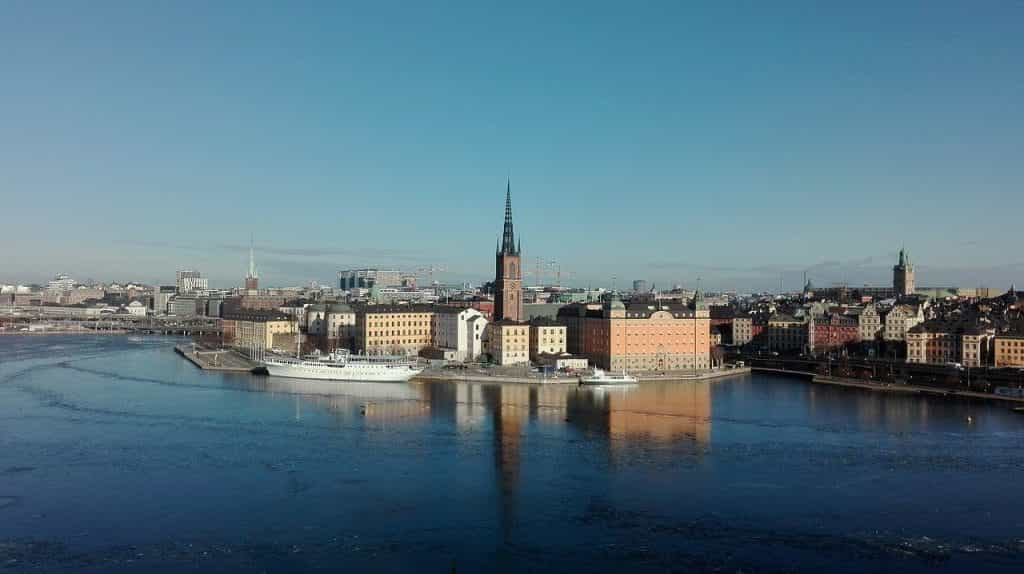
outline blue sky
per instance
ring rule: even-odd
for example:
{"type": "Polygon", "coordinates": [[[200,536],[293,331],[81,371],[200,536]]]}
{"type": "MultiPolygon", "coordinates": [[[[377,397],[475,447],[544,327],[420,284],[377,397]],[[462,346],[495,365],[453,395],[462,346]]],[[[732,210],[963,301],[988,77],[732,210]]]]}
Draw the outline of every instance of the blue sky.
{"type": "Polygon", "coordinates": [[[805,268],[817,284],[887,282],[899,245],[906,244],[918,266],[919,283],[1004,286],[1024,280],[1019,244],[1024,182],[1024,3],[1018,2],[435,2],[7,2],[0,4],[0,210],[0,281],[40,280],[62,270],[80,278],[170,280],[176,268],[199,267],[218,285],[238,284],[246,269],[248,236],[255,231],[263,278],[274,285],[332,280],[336,269],[354,266],[445,267],[441,280],[485,280],[493,271],[493,245],[501,227],[505,177],[511,176],[516,225],[531,270],[537,256],[558,261],[575,285],[619,283],[640,277],[659,283],[745,290],[796,286],[805,268]]]}

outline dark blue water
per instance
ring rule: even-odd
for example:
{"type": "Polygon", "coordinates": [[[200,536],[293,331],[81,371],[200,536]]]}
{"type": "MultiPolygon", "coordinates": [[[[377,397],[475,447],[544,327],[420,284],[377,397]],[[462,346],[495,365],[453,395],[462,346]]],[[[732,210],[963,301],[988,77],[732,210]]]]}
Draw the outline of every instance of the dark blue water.
{"type": "Polygon", "coordinates": [[[754,375],[713,383],[653,384],[626,391],[468,384],[342,384],[203,373],[173,353],[168,340],[109,337],[20,337],[0,336],[0,569],[21,572],[351,572],[679,571],[776,572],[1024,572],[1024,418],[1005,407],[812,386],[800,380],[754,375]]]}

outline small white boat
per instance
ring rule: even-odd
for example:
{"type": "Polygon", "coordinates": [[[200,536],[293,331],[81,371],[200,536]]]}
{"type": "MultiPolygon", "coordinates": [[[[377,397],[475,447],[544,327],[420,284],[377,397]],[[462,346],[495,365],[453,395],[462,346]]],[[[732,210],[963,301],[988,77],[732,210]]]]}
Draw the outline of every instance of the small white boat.
{"type": "Polygon", "coordinates": [[[620,374],[610,374],[603,370],[595,368],[593,374],[588,376],[581,376],[578,382],[582,385],[603,385],[607,386],[616,385],[634,385],[638,383],[638,378],[629,375],[624,371],[620,374]]]}

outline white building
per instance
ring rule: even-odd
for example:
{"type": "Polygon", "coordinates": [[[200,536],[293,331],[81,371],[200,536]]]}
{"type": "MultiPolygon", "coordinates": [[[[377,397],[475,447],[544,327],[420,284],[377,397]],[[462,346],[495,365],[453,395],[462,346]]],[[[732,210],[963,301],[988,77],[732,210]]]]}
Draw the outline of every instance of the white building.
{"type": "Polygon", "coordinates": [[[858,317],[858,324],[860,339],[864,342],[873,342],[880,338],[883,333],[884,325],[884,318],[887,311],[872,303],[865,307],[858,317]]]}
{"type": "Polygon", "coordinates": [[[176,285],[178,293],[190,293],[198,291],[204,291],[208,290],[208,280],[202,277],[200,271],[190,270],[184,270],[176,272],[176,285]]]}
{"type": "Polygon", "coordinates": [[[133,316],[146,316],[148,310],[146,306],[142,303],[138,301],[133,301],[127,305],[126,309],[127,313],[133,316]]]}
{"type": "Polygon", "coordinates": [[[487,320],[479,310],[468,308],[460,308],[439,306],[434,309],[433,322],[433,346],[440,349],[454,351],[454,360],[463,361],[473,361],[479,358],[483,351],[483,338],[487,320]]]}
{"type": "Polygon", "coordinates": [[[62,274],[58,274],[54,279],[49,281],[47,285],[47,290],[53,292],[61,292],[70,290],[75,286],[75,280],[66,275],[62,274]]]}
{"type": "Polygon", "coordinates": [[[893,307],[886,316],[884,322],[884,338],[888,341],[905,341],[907,332],[913,327],[921,323],[925,320],[922,306],[914,305],[901,304],[893,307]]]}
{"type": "Polygon", "coordinates": [[[324,336],[335,346],[351,349],[354,342],[356,319],[355,310],[349,305],[340,303],[310,304],[305,311],[305,322],[307,335],[324,336]]]}

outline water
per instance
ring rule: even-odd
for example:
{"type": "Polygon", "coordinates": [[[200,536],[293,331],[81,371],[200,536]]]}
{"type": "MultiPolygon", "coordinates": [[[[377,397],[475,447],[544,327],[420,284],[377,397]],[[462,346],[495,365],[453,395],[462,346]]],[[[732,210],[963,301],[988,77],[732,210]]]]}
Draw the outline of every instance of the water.
{"type": "Polygon", "coordinates": [[[345,384],[204,373],[173,353],[170,340],[111,337],[0,337],[0,569],[21,572],[344,572],[701,571],[750,572],[1024,572],[1023,416],[986,403],[879,395],[857,390],[812,386],[801,380],[754,375],[712,383],[656,383],[629,390],[460,384],[345,384]]]}

